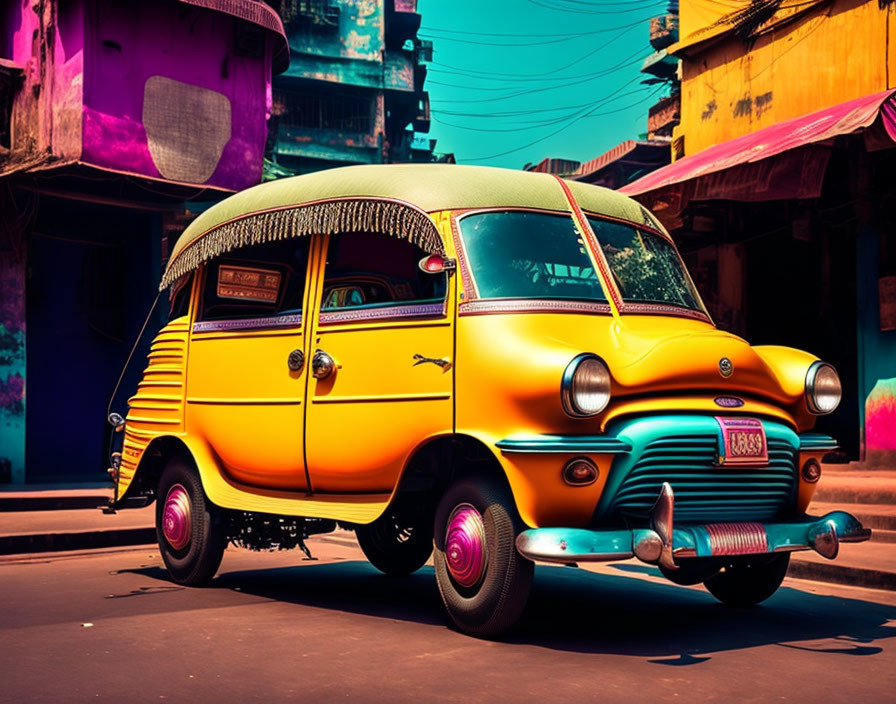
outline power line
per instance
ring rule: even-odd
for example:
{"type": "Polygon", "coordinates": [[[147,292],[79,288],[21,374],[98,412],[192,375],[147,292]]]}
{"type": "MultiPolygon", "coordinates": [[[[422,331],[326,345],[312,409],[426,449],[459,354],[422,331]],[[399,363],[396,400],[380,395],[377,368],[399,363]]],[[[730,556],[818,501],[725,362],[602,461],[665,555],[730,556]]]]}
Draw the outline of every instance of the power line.
{"type": "MultiPolygon", "coordinates": [[[[590,9],[592,10],[579,9],[549,4],[538,0],[528,0],[531,4],[552,10],[573,14],[594,16],[595,15],[606,15],[623,14],[646,9],[651,6],[660,4],[651,0],[647,0],[638,7],[633,7],[628,9],[608,10],[590,9]]],[[[614,3],[614,5],[619,4],[623,3],[614,3]]]]}
{"type": "MultiPolygon", "coordinates": [[[[567,129],[584,117],[594,117],[607,115],[625,111],[642,104],[646,98],[625,107],[601,113],[587,112],[572,119],[566,124],[554,131],[542,137],[531,142],[509,150],[495,154],[483,157],[468,158],[463,160],[464,162],[483,161],[496,158],[510,154],[532,146],[552,137],[567,129]]],[[[652,92],[648,97],[649,99],[663,88],[661,87],[652,92]]]]}
{"type": "MultiPolygon", "coordinates": [[[[438,32],[441,30],[419,30],[418,35],[422,38],[440,42],[445,41],[476,45],[506,47],[519,47],[554,44],[574,39],[617,31],[645,25],[653,16],[648,16],[624,25],[603,28],[587,32],[556,35],[505,35],[485,33],[480,33],[479,36],[511,37],[540,36],[553,38],[545,41],[521,42],[515,43],[480,41],[442,36],[432,36],[427,34],[434,31],[438,32]]],[[[469,36],[477,33],[460,33],[469,36]]]]}
{"type": "MultiPolygon", "coordinates": [[[[493,133],[500,133],[517,132],[545,127],[560,123],[573,117],[577,114],[578,110],[574,110],[567,114],[545,120],[532,121],[534,123],[524,127],[500,128],[480,128],[467,126],[454,123],[448,122],[434,115],[432,119],[444,125],[456,128],[469,131],[493,133]]],[[[606,98],[589,103],[584,106],[586,109],[606,105],[625,97],[646,92],[652,89],[643,86],[642,88],[624,93],[612,98],[606,98]]]]}
{"type": "Polygon", "coordinates": [[[643,57],[635,59],[644,49],[639,47],[636,52],[614,66],[597,73],[593,76],[588,78],[569,82],[564,84],[544,87],[534,88],[517,92],[509,95],[489,98],[452,99],[436,100],[432,100],[430,104],[459,103],[479,103],[492,102],[506,100],[524,95],[544,92],[552,90],[556,90],[582,84],[613,73],[626,67],[641,62],[643,57]]]}

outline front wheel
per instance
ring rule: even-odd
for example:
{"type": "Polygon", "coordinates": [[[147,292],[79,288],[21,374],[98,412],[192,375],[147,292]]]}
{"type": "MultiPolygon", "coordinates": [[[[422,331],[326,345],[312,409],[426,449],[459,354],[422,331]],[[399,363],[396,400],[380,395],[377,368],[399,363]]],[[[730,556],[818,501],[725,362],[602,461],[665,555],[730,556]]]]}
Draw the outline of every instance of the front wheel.
{"type": "Polygon", "coordinates": [[[156,532],[161,555],[171,578],[176,583],[188,586],[200,586],[210,581],[219,567],[227,541],[226,531],[219,509],[208,501],[196,471],[181,460],[172,460],[164,469],[159,483],[156,513],[156,532]]]}
{"type": "Polygon", "coordinates": [[[790,553],[780,553],[775,555],[741,559],[726,566],[721,572],[706,580],[704,584],[710,593],[727,606],[738,607],[748,607],[753,606],[771,597],[780,586],[786,574],[790,559],[790,553]]]}
{"type": "Polygon", "coordinates": [[[522,557],[516,550],[515,540],[521,526],[508,490],[493,480],[481,478],[467,478],[455,484],[444,494],[437,509],[434,530],[434,565],[439,591],[449,615],[460,630],[474,636],[487,638],[497,636],[511,627],[518,619],[526,604],[533,580],[534,563],[522,557]]]}

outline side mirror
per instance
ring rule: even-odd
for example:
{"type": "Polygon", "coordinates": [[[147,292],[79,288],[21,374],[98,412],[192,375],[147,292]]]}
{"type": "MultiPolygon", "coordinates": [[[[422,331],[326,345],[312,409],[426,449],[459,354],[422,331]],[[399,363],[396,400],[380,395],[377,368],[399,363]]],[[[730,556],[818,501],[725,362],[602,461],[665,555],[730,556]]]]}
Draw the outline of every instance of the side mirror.
{"type": "Polygon", "coordinates": [[[449,258],[437,253],[433,253],[423,258],[419,262],[418,266],[424,272],[430,274],[437,274],[442,272],[456,269],[456,260],[449,258]]]}

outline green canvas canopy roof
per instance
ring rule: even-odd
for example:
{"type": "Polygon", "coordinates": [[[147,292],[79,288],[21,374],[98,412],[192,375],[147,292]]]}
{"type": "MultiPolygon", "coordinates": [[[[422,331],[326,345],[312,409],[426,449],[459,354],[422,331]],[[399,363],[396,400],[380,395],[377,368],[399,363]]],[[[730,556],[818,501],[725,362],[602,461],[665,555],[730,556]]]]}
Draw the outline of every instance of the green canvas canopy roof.
{"type": "MultiPolygon", "coordinates": [[[[369,165],[338,168],[261,184],[231,196],[202,213],[184,232],[175,246],[162,279],[160,290],[211,258],[245,245],[317,233],[326,234],[364,230],[377,231],[410,240],[429,251],[445,251],[439,233],[427,213],[465,208],[522,207],[569,212],[569,206],[560,184],[549,174],[488,167],[441,164],[369,165]]],[[[570,180],[567,184],[583,210],[648,225],[662,231],[658,221],[636,201],[615,191],[570,180]]]]}

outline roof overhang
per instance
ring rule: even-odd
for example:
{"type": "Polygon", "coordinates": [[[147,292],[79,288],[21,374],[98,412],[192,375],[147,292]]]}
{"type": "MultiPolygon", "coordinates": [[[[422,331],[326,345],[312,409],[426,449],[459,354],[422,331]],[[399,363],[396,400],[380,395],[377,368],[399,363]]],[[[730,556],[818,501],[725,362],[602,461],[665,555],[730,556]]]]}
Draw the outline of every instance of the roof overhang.
{"type": "Polygon", "coordinates": [[[655,168],[668,162],[671,149],[670,142],[657,140],[626,140],[603,154],[581,164],[573,176],[577,180],[588,182],[593,181],[593,176],[611,164],[621,161],[631,161],[640,166],[651,167],[655,168]]]}
{"type": "Polygon", "coordinates": [[[756,12],[753,3],[746,2],[744,8],[724,15],[711,24],[692,33],[667,47],[667,53],[680,57],[692,57],[699,54],[718,42],[737,33],[742,39],[753,41],[767,33],[780,29],[784,25],[791,23],[816,10],[821,6],[830,4],[833,0],[784,0],[767,21],[756,24],[756,12]]]}
{"type": "Polygon", "coordinates": [[[252,0],[177,0],[183,3],[223,13],[244,21],[260,26],[273,35],[273,47],[272,66],[274,74],[279,74],[286,70],[289,64],[289,47],[282,21],[277,12],[263,2],[252,0]]]}

